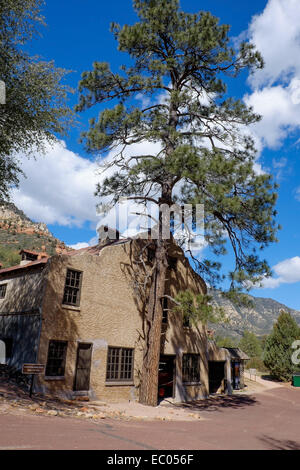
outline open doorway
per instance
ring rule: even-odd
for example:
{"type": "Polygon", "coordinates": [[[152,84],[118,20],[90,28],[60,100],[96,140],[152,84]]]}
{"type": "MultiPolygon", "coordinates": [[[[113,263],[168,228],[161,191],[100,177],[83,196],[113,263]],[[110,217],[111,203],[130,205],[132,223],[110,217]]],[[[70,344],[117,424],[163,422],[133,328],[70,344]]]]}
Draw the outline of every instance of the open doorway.
{"type": "Polygon", "coordinates": [[[225,361],[209,361],[209,393],[216,393],[219,391],[224,390],[225,386],[225,361]]]}
{"type": "Polygon", "coordinates": [[[166,398],[170,398],[175,396],[175,384],[176,362],[176,355],[161,355],[159,364],[158,387],[158,397],[159,401],[160,401],[166,398]]]}
{"type": "Polygon", "coordinates": [[[232,385],[234,390],[238,390],[243,387],[241,387],[241,366],[240,362],[236,361],[232,361],[231,365],[231,369],[232,385]]]}

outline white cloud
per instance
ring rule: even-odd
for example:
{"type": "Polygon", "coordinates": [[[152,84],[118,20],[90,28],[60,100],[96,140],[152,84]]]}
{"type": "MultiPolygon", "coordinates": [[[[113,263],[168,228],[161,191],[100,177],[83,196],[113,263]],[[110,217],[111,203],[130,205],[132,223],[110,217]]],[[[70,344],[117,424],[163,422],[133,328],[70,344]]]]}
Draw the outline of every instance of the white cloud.
{"type": "Polygon", "coordinates": [[[258,175],[262,175],[266,173],[263,169],[261,164],[257,162],[256,161],[253,165],[253,169],[256,174],[258,175]]]}
{"type": "Polygon", "coordinates": [[[255,124],[252,128],[264,145],[273,148],[278,148],[290,132],[300,128],[300,100],[295,99],[296,87],[297,85],[297,92],[300,96],[300,81],[294,78],[288,86],[279,85],[256,90],[250,95],[245,95],[244,99],[247,105],[252,106],[255,112],[262,116],[262,120],[255,124]]]}
{"type": "Polygon", "coordinates": [[[300,187],[299,187],[297,188],[296,189],[296,194],[295,198],[299,201],[300,201],[300,187]]]}
{"type": "Polygon", "coordinates": [[[284,284],[288,284],[295,283],[300,281],[300,257],[296,256],[297,257],[290,258],[278,263],[272,268],[275,273],[278,277],[277,278],[271,277],[272,278],[267,278],[263,281],[262,286],[264,288],[276,288],[280,286],[278,285],[284,284]]]}
{"type": "Polygon", "coordinates": [[[278,277],[277,279],[270,277],[271,278],[266,278],[264,281],[263,279],[262,286],[259,286],[263,288],[268,288],[273,289],[279,287],[280,283],[281,285],[281,281],[278,277]]]}
{"type": "Polygon", "coordinates": [[[96,214],[96,199],[94,194],[97,177],[96,173],[97,165],[89,160],[81,157],[68,149],[63,141],[59,141],[52,146],[46,145],[45,154],[36,154],[34,158],[28,159],[22,155],[22,168],[27,177],[21,179],[19,188],[12,191],[12,198],[16,205],[26,213],[32,219],[50,224],[57,223],[64,226],[80,226],[86,221],[95,222],[99,219],[96,214]]]}
{"type": "Polygon", "coordinates": [[[254,16],[249,28],[248,35],[257,48],[261,53],[265,62],[265,67],[251,76],[249,80],[254,88],[273,85],[278,79],[289,83],[291,75],[295,77],[300,77],[300,15],[299,0],[269,0],[264,10],[261,14],[254,16]]]}
{"type": "MultiPolygon", "coordinates": [[[[104,217],[96,213],[96,205],[99,201],[94,194],[96,183],[117,171],[117,167],[112,167],[100,172],[98,163],[89,160],[67,149],[66,144],[62,141],[58,141],[53,145],[45,144],[45,153],[36,153],[30,160],[21,154],[17,156],[22,162],[22,168],[27,178],[21,178],[19,189],[12,190],[12,199],[16,205],[34,220],[50,224],[58,224],[64,226],[81,226],[87,221],[92,223],[95,227],[103,224],[107,224],[112,227],[116,227],[115,214],[113,210],[104,217]]],[[[156,144],[146,142],[134,145],[127,151],[127,157],[134,155],[157,153],[160,147],[156,144]]],[[[130,228],[137,216],[129,215],[129,225],[126,225],[127,218],[127,212],[141,211],[141,207],[132,201],[126,210],[121,205],[120,216],[120,223],[123,230],[130,228]]],[[[107,163],[112,160],[118,149],[108,155],[103,161],[107,163]]],[[[110,198],[105,198],[104,202],[108,202],[110,198]]]]}
{"type": "Polygon", "coordinates": [[[244,97],[246,104],[253,106],[255,112],[262,116],[262,120],[253,126],[253,130],[261,141],[263,146],[278,148],[290,133],[300,129],[300,15],[299,0],[269,0],[263,12],[253,17],[247,33],[248,38],[262,55],[266,64],[262,70],[258,70],[248,78],[253,92],[244,97]]]}
{"type": "Polygon", "coordinates": [[[69,247],[74,249],[77,250],[84,248],[86,248],[90,245],[88,243],[84,242],[78,242],[78,243],[71,245],[69,245],[69,247]]]}

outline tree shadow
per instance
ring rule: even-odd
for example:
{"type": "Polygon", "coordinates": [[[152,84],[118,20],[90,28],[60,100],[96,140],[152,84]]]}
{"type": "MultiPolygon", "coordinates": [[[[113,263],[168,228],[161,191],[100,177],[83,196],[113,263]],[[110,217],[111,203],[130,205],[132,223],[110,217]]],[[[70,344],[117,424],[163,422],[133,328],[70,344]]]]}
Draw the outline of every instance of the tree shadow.
{"type": "Polygon", "coordinates": [[[265,374],[261,375],[261,377],[263,380],[275,382],[280,383],[284,382],[283,381],[275,377],[270,374],[265,374]]]}
{"type": "Polygon", "coordinates": [[[22,393],[20,394],[28,393],[30,386],[30,376],[22,374],[22,372],[15,368],[6,364],[0,364],[0,385],[7,387],[15,393],[22,393]]]}
{"type": "Polygon", "coordinates": [[[258,403],[255,397],[240,395],[221,395],[211,396],[207,398],[183,403],[172,403],[172,405],[178,408],[186,409],[192,412],[209,411],[209,412],[222,411],[227,408],[232,409],[241,409],[258,404],[258,403]]]}
{"type": "Polygon", "coordinates": [[[269,450],[300,450],[300,443],[295,441],[291,440],[276,439],[265,435],[258,439],[263,442],[263,443],[267,445],[269,450]]]}
{"type": "Polygon", "coordinates": [[[87,411],[89,406],[85,401],[69,400],[65,398],[42,393],[33,393],[31,397],[29,397],[29,392],[27,388],[19,385],[21,384],[11,378],[10,379],[2,383],[0,389],[0,397],[6,404],[16,406],[25,407],[27,408],[31,405],[35,405],[44,409],[45,411],[54,409],[59,412],[72,415],[77,412],[82,410],[87,411]]]}

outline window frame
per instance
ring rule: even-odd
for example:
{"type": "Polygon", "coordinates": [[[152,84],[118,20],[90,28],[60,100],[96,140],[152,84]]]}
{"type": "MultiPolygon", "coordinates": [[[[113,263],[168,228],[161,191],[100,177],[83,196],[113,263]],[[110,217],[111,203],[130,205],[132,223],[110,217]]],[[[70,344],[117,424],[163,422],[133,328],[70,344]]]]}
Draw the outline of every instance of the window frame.
{"type": "Polygon", "coordinates": [[[50,339],[48,345],[47,360],[45,370],[45,377],[48,378],[65,378],[66,360],[68,345],[68,341],[62,340],[56,340],[50,339]],[[61,375],[49,373],[49,367],[55,367],[49,365],[49,360],[52,359],[52,360],[57,358],[54,357],[50,358],[50,349],[51,343],[60,343],[65,345],[64,351],[63,352],[63,356],[61,359],[62,362],[60,366],[57,366],[63,369],[63,375],[61,375]]]}
{"type": "Polygon", "coordinates": [[[6,295],[7,291],[7,283],[2,283],[4,284],[0,284],[0,300],[4,299],[6,295]],[[2,288],[6,288],[4,290],[4,294],[2,294],[2,288]]]}
{"type": "Polygon", "coordinates": [[[155,249],[154,249],[150,247],[148,247],[147,250],[147,263],[151,264],[152,265],[155,260],[155,249]]]}
{"type": "Polygon", "coordinates": [[[6,337],[0,336],[0,340],[5,344],[5,365],[6,363],[7,365],[11,358],[12,360],[13,354],[14,342],[12,337],[6,337]]]}
{"type": "Polygon", "coordinates": [[[176,272],[178,260],[177,257],[171,256],[168,255],[168,269],[173,270],[175,270],[176,272]]]}
{"type": "Polygon", "coordinates": [[[191,320],[190,318],[184,317],[184,316],[183,314],[182,320],[182,324],[183,328],[188,329],[192,329],[192,325],[191,320]]]}
{"type": "Polygon", "coordinates": [[[62,305],[70,306],[74,307],[78,307],[80,306],[81,294],[82,281],[83,275],[83,271],[78,270],[70,268],[67,268],[65,278],[65,282],[63,296],[62,305]],[[67,285],[68,276],[68,272],[78,273],[80,274],[79,281],[79,286],[77,287],[67,285]],[[76,299],[76,303],[72,302],[65,301],[66,291],[66,289],[72,289],[77,290],[76,299]]]}
{"type": "Polygon", "coordinates": [[[182,357],[182,383],[187,385],[188,384],[200,384],[201,382],[200,365],[200,354],[196,353],[184,353],[182,357]],[[197,367],[195,368],[193,364],[186,364],[185,361],[189,362],[187,361],[190,359],[194,359],[192,358],[197,358],[197,367]],[[197,376],[195,376],[195,372],[194,371],[196,368],[197,376]]]}
{"type": "MultiPolygon", "coordinates": [[[[134,379],[134,348],[127,347],[113,346],[108,346],[107,353],[105,380],[106,384],[125,384],[129,383],[132,384],[134,379]],[[130,372],[130,377],[121,378],[122,371],[124,374],[124,365],[126,365],[126,362],[123,363],[123,351],[131,351],[130,372]],[[117,365],[112,363],[110,356],[112,350],[118,350],[117,365]],[[115,372],[117,375],[117,377],[112,377],[112,372],[115,372]],[[111,366],[113,364],[116,370],[112,371],[111,366]],[[123,365],[123,370],[121,369],[123,365]]],[[[126,356],[124,359],[126,360],[126,356]]]]}
{"type": "Polygon", "coordinates": [[[169,304],[168,299],[167,297],[163,297],[162,302],[162,323],[163,325],[167,325],[168,323],[168,318],[169,304]]]}

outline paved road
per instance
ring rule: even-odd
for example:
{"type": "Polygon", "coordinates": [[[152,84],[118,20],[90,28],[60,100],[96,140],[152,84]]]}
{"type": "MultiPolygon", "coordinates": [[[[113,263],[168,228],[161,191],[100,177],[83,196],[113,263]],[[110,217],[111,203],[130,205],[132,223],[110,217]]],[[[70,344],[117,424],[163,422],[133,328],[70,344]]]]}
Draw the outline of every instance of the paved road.
{"type": "Polygon", "coordinates": [[[231,400],[220,401],[220,406],[211,406],[205,402],[197,408],[203,420],[186,422],[156,422],[102,420],[98,423],[75,419],[29,415],[0,415],[0,450],[5,449],[105,449],[109,450],[186,449],[300,449],[300,389],[289,389],[282,387],[251,395],[238,396],[231,400]]]}

